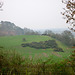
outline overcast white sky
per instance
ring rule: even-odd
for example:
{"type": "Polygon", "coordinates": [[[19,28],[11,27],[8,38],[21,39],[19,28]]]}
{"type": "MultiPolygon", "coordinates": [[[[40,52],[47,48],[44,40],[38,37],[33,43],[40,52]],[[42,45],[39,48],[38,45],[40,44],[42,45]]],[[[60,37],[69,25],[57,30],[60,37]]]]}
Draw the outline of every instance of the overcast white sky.
{"type": "Polygon", "coordinates": [[[63,17],[60,12],[62,11],[63,5],[61,1],[63,0],[2,0],[4,3],[3,8],[2,6],[3,11],[0,11],[0,21],[9,21],[20,27],[24,28],[25,27],[33,29],[43,29],[58,28],[67,28],[67,24],[66,24],[64,19],[61,18],[63,17]]]}

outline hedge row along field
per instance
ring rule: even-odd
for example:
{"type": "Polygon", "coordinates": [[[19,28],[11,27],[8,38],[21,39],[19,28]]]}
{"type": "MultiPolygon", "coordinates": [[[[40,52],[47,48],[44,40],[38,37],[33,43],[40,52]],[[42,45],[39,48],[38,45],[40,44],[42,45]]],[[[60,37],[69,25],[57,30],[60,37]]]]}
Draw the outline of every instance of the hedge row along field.
{"type": "Polygon", "coordinates": [[[50,40],[46,41],[34,42],[30,43],[22,44],[21,43],[22,47],[27,47],[28,46],[34,48],[40,49],[53,48],[57,48],[58,47],[56,41],[54,40],[50,40]]]}
{"type": "Polygon", "coordinates": [[[55,50],[53,51],[60,52],[64,52],[62,48],[58,48],[58,46],[55,40],[49,40],[47,41],[34,42],[30,43],[21,44],[22,47],[30,47],[38,49],[42,49],[53,48],[55,50]]]}

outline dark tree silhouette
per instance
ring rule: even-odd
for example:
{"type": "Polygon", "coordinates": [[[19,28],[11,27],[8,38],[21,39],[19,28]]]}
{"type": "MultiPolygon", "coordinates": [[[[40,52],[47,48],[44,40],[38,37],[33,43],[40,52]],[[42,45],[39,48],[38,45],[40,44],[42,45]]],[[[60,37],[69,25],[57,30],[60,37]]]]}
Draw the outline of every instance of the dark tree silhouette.
{"type": "Polygon", "coordinates": [[[66,23],[69,23],[70,25],[68,28],[73,31],[75,32],[75,0],[62,0],[62,4],[63,2],[66,6],[64,9],[63,7],[64,11],[63,13],[62,11],[62,15],[64,15],[64,19],[66,19],[66,23]]]}

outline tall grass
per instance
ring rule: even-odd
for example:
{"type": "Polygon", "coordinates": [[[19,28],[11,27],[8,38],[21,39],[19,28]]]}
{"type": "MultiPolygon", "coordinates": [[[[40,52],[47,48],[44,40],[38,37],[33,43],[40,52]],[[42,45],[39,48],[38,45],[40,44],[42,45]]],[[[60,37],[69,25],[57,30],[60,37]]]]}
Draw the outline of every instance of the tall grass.
{"type": "MultiPolygon", "coordinates": [[[[42,59],[39,59],[37,63],[33,64],[31,59],[28,59],[23,57],[18,53],[14,51],[5,51],[4,48],[0,48],[0,75],[74,75],[75,74],[74,69],[74,67],[73,67],[72,68],[70,63],[75,62],[75,60],[73,60],[69,62],[69,60],[59,61],[61,62],[55,63],[48,63],[53,59],[51,58],[50,58],[44,61],[42,61],[42,59]],[[41,61],[41,64],[40,62],[41,61]]],[[[74,54],[75,55],[74,53],[71,57],[73,57],[74,54]]],[[[75,58],[71,58],[73,59],[75,58]]],[[[73,64],[72,65],[73,66],[73,64]]]]}

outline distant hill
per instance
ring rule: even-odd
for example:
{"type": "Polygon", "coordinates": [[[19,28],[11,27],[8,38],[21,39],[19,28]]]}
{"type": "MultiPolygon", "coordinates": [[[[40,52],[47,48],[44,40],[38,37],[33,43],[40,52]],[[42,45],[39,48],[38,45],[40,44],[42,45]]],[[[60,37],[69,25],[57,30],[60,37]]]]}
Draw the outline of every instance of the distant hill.
{"type": "MultiPolygon", "coordinates": [[[[59,34],[66,30],[69,30],[64,28],[48,29],[42,29],[34,30],[24,27],[26,28],[21,28],[17,26],[13,23],[6,21],[1,21],[0,24],[0,36],[8,36],[21,35],[37,35],[42,34],[47,30],[49,30],[53,32],[54,33],[58,33],[59,34]]],[[[74,36],[75,36],[75,33],[72,32],[74,36]]]]}
{"type": "Polygon", "coordinates": [[[0,24],[0,36],[4,36],[13,35],[27,35],[38,34],[38,32],[34,32],[33,30],[26,28],[23,29],[17,26],[13,23],[6,21],[1,21],[0,24]]]}
{"type": "Polygon", "coordinates": [[[13,23],[5,21],[1,21],[0,26],[0,36],[9,35],[20,35],[24,34],[24,33],[23,29],[17,26],[13,23]]]}

